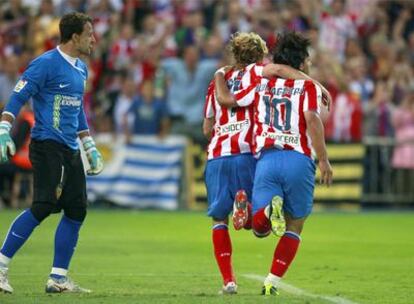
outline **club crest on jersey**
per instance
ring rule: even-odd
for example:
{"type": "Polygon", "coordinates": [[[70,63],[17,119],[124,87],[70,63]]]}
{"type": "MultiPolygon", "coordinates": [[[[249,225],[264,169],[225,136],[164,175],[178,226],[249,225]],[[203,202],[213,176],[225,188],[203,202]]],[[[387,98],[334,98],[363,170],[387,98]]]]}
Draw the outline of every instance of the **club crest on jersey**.
{"type": "Polygon", "coordinates": [[[16,84],[13,91],[17,93],[18,93],[26,86],[27,82],[26,80],[20,79],[16,84]]]}
{"type": "Polygon", "coordinates": [[[240,90],[241,86],[241,80],[239,79],[230,79],[227,81],[227,85],[230,91],[233,92],[240,90]]]}

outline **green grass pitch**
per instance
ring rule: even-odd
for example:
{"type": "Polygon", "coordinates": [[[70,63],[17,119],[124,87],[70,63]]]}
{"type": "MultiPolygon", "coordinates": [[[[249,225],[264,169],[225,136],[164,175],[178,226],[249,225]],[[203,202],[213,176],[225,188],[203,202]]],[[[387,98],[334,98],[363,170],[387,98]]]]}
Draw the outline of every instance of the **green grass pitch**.
{"type": "MultiPolygon", "coordinates": [[[[282,290],[278,298],[265,298],[259,295],[262,283],[251,277],[267,275],[277,238],[272,236],[265,239],[255,239],[249,231],[231,232],[233,243],[233,262],[239,285],[239,295],[222,297],[217,293],[222,283],[213,257],[211,241],[210,220],[201,213],[179,212],[93,211],[89,214],[82,231],[79,244],[71,265],[70,275],[83,286],[92,289],[94,293],[87,295],[45,295],[44,287],[52,262],[54,230],[59,219],[55,214],[37,228],[29,241],[16,256],[11,265],[10,280],[16,292],[12,295],[0,294],[0,304],[51,303],[191,303],[351,303],[397,303],[414,303],[413,293],[414,279],[414,238],[413,233],[414,213],[363,213],[355,214],[321,213],[312,215],[305,226],[302,243],[295,261],[286,276],[285,282],[308,293],[300,295],[282,290]],[[325,297],[333,297],[334,302],[325,297]]],[[[0,211],[0,242],[17,212],[0,211]]]]}

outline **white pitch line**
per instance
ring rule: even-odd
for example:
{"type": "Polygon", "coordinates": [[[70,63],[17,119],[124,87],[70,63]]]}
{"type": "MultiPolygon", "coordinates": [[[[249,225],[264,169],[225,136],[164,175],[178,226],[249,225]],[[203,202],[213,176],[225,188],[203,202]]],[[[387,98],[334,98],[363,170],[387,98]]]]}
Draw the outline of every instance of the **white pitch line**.
{"type": "MultiPolygon", "coordinates": [[[[299,296],[303,296],[318,299],[322,299],[332,303],[339,304],[359,304],[356,302],[354,302],[344,298],[337,296],[327,296],[315,294],[306,291],[289,284],[280,281],[279,285],[280,289],[281,289],[289,293],[299,296]]],[[[244,277],[250,279],[262,282],[265,280],[265,277],[259,275],[253,274],[245,274],[244,277]]]]}
{"type": "MultiPolygon", "coordinates": [[[[169,274],[149,273],[108,273],[82,273],[72,272],[73,277],[93,277],[97,276],[102,277],[194,277],[195,275],[191,273],[179,273],[181,274],[173,273],[169,274]]],[[[24,277],[31,276],[29,277],[38,276],[44,276],[49,274],[46,272],[42,274],[34,273],[20,273],[22,272],[14,273],[13,272],[8,275],[12,277],[15,276],[26,276],[24,277]]],[[[197,274],[198,277],[217,277],[217,274],[197,274]]]]}

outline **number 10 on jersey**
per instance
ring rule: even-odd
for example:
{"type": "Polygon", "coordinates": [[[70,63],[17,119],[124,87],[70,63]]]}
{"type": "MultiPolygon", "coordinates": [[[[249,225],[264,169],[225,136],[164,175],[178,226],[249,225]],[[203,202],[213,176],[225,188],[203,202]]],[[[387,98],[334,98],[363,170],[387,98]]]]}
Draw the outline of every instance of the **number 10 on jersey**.
{"type": "Polygon", "coordinates": [[[265,124],[272,126],[276,129],[285,132],[291,130],[291,124],[292,104],[290,99],[285,97],[283,98],[272,98],[268,95],[264,95],[263,98],[266,107],[265,124]]]}

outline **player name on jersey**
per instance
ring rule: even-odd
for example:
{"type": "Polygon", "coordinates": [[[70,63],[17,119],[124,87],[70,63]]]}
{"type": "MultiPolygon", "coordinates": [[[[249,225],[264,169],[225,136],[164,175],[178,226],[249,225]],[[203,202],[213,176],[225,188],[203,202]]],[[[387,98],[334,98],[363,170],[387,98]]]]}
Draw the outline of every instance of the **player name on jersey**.
{"type": "Polygon", "coordinates": [[[282,96],[283,95],[291,95],[289,96],[296,95],[300,95],[304,93],[304,88],[292,87],[282,87],[276,88],[271,86],[271,83],[270,86],[268,82],[264,84],[260,84],[256,86],[256,92],[260,92],[265,91],[266,94],[278,95],[282,96]]]}

